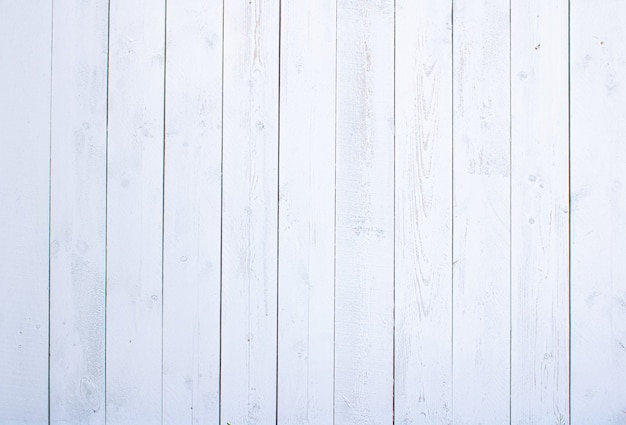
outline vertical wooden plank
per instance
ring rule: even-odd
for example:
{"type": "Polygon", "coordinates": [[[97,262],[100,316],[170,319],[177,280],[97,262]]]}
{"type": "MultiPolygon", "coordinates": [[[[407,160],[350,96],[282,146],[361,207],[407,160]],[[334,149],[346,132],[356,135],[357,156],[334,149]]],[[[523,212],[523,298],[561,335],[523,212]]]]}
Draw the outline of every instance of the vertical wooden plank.
{"type": "Polygon", "coordinates": [[[309,2],[285,0],[281,6],[280,174],[279,259],[278,408],[278,424],[314,424],[325,425],[333,423],[334,301],[334,222],[335,110],[336,0],[309,2]]]}
{"type": "Polygon", "coordinates": [[[393,383],[394,185],[394,2],[390,0],[350,0],[338,2],[337,14],[337,49],[336,254],[335,424],[391,424],[393,419],[393,383]]]}
{"type": "Polygon", "coordinates": [[[0,422],[4,424],[48,424],[48,370],[49,234],[50,112],[51,44],[52,11],[50,2],[3,2],[0,7],[0,124],[0,293],[0,422]]]}
{"type": "Polygon", "coordinates": [[[191,423],[219,423],[220,303],[221,172],[222,3],[196,0],[167,2],[166,112],[164,242],[163,351],[163,421],[167,424],[178,424],[191,419],[191,423]]]}
{"type": "Polygon", "coordinates": [[[50,348],[50,419],[52,423],[75,423],[104,424],[105,358],[105,258],[107,70],[108,40],[108,0],[87,3],[74,0],[55,0],[54,7],[52,82],[51,157],[51,191],[50,348]]]}
{"type": "Polygon", "coordinates": [[[396,0],[395,112],[396,116],[395,187],[395,320],[395,422],[401,424],[450,424],[452,413],[452,303],[452,275],[451,271],[452,227],[452,1],[441,2],[396,0]]]}
{"type": "Polygon", "coordinates": [[[162,259],[164,64],[165,3],[145,0],[111,0],[110,25],[109,94],[108,183],[107,247],[108,251],[107,278],[107,327],[106,412],[107,422],[118,424],[161,424],[162,349],[162,259]]]}
{"type": "Polygon", "coordinates": [[[268,424],[276,422],[277,288],[278,131],[279,2],[262,0],[239,0],[224,3],[223,168],[222,307],[221,424],[268,424]]]}
{"type": "Polygon", "coordinates": [[[453,87],[454,94],[453,179],[454,213],[453,260],[453,417],[455,424],[509,423],[510,305],[510,190],[510,176],[509,15],[509,0],[482,0],[478,1],[456,0],[454,4],[454,22],[453,45],[454,68],[453,87]]]}
{"type": "Polygon", "coordinates": [[[621,424],[626,422],[626,286],[626,170],[626,147],[624,143],[626,104],[626,53],[623,48],[624,30],[622,17],[626,14],[626,3],[614,0],[597,3],[573,0],[571,4],[570,36],[571,40],[571,238],[571,424],[576,425],[593,423],[621,424]]]}
{"type": "Polygon", "coordinates": [[[533,0],[523,2],[513,0],[511,14],[511,147],[512,174],[511,197],[511,327],[511,424],[569,424],[569,238],[568,107],[568,0],[533,0]]]}

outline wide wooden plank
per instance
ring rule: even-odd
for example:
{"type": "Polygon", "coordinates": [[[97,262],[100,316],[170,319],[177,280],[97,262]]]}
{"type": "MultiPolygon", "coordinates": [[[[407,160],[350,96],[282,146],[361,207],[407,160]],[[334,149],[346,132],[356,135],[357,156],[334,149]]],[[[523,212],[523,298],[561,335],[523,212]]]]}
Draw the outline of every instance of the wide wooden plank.
{"type": "Polygon", "coordinates": [[[624,143],[626,104],[626,53],[623,47],[623,41],[626,34],[622,18],[626,12],[626,2],[610,0],[599,3],[572,0],[570,13],[571,67],[571,321],[571,424],[623,424],[626,420],[626,258],[626,147],[624,143]]]}
{"type": "Polygon", "coordinates": [[[336,217],[335,424],[391,424],[393,420],[393,358],[394,226],[394,2],[390,0],[371,1],[349,0],[337,3],[337,63],[336,217]]]}
{"type": "Polygon", "coordinates": [[[162,352],[162,257],[164,72],[165,3],[145,0],[111,0],[110,8],[109,108],[108,147],[107,273],[106,372],[106,422],[118,424],[161,424],[162,352]]]}
{"type": "Polygon", "coordinates": [[[163,321],[163,424],[178,424],[191,419],[191,423],[219,423],[220,301],[221,170],[222,34],[222,3],[197,0],[186,0],[167,3],[166,111],[164,242],[163,321]]]}
{"type": "Polygon", "coordinates": [[[228,422],[234,425],[271,424],[276,422],[277,284],[278,124],[279,78],[279,3],[265,0],[224,2],[223,155],[222,316],[221,424],[228,422]]]}
{"type": "Polygon", "coordinates": [[[452,1],[441,2],[398,0],[396,4],[395,111],[396,116],[395,177],[395,422],[401,424],[450,424],[452,415],[452,272],[452,50],[452,1]]]}
{"type": "Polygon", "coordinates": [[[454,65],[453,193],[454,199],[453,258],[453,419],[455,424],[501,424],[509,422],[510,286],[509,268],[510,264],[510,167],[509,24],[509,0],[455,0],[454,5],[453,57],[454,65]]]}
{"type": "Polygon", "coordinates": [[[48,424],[48,358],[49,228],[50,126],[50,98],[52,13],[51,2],[1,2],[0,7],[0,241],[0,358],[0,424],[48,424]]]}
{"type": "Polygon", "coordinates": [[[56,0],[54,4],[53,16],[54,22],[53,35],[51,143],[51,185],[50,332],[50,419],[52,423],[77,423],[104,424],[105,362],[105,289],[106,169],[107,70],[108,54],[108,2],[104,0],[88,3],[75,0],[56,0]]]}
{"type": "Polygon", "coordinates": [[[511,424],[569,424],[569,210],[568,57],[568,0],[531,0],[526,2],[512,1],[511,42],[511,160],[512,164],[511,209],[511,416],[511,424]]]}
{"type": "Polygon", "coordinates": [[[278,424],[313,424],[324,425],[333,423],[334,301],[334,211],[335,123],[335,86],[336,0],[323,0],[308,2],[285,0],[281,6],[280,142],[279,264],[278,393],[278,424]]]}

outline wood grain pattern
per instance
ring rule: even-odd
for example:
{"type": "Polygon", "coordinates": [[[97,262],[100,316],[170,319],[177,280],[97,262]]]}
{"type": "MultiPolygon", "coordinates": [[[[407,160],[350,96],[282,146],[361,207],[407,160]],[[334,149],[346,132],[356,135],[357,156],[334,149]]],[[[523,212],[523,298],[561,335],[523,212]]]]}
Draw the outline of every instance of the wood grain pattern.
{"type": "Polygon", "coordinates": [[[323,0],[308,2],[285,0],[281,6],[280,143],[279,259],[278,396],[278,423],[285,424],[333,424],[334,328],[334,229],[335,105],[335,86],[336,0],[323,0]]]}
{"type": "Polygon", "coordinates": [[[540,0],[293,0],[177,1],[119,0],[28,2],[0,0],[0,424],[148,424],[211,423],[239,425],[531,424],[570,425],[626,423],[626,262],[626,210],[623,136],[625,103],[624,1],[540,0]]]}
{"type": "Polygon", "coordinates": [[[395,177],[395,396],[394,412],[395,424],[450,424],[452,417],[452,312],[451,307],[452,285],[451,263],[452,235],[452,29],[451,15],[452,2],[406,1],[396,1],[395,112],[396,116],[395,177]]]}
{"type": "Polygon", "coordinates": [[[0,6],[0,239],[0,335],[0,422],[4,424],[48,424],[48,350],[49,250],[50,97],[52,12],[51,3],[27,2],[3,2],[0,6]]]}
{"type": "Polygon", "coordinates": [[[220,322],[221,155],[222,95],[222,3],[194,0],[171,2],[167,3],[166,110],[165,178],[164,193],[163,368],[163,424],[177,424],[187,417],[193,423],[219,423],[220,322]]]}
{"type": "Polygon", "coordinates": [[[108,1],[86,3],[73,0],[56,0],[54,4],[52,83],[51,148],[50,301],[50,419],[52,423],[105,424],[105,308],[106,146],[108,35],[108,1]]]}
{"type": "Polygon", "coordinates": [[[626,421],[626,273],[626,200],[625,196],[626,174],[624,167],[626,150],[623,140],[626,129],[624,117],[626,110],[626,53],[623,48],[624,30],[620,17],[626,12],[625,2],[612,0],[597,4],[574,0],[571,4],[570,24],[571,52],[571,294],[571,425],[579,425],[591,423],[621,424],[626,421]]]}
{"type": "Polygon", "coordinates": [[[337,55],[336,206],[335,412],[335,424],[391,424],[393,419],[393,390],[394,188],[394,72],[393,65],[394,9],[393,2],[388,0],[365,1],[351,0],[338,2],[337,19],[337,55]]]}
{"type": "Polygon", "coordinates": [[[224,15],[224,78],[223,179],[222,294],[222,364],[221,387],[221,423],[252,425],[276,423],[277,287],[277,237],[278,167],[279,3],[261,0],[225,2],[224,15]]]}
{"type": "Polygon", "coordinates": [[[163,151],[165,3],[145,0],[111,0],[110,23],[108,160],[107,269],[106,422],[118,424],[161,424],[162,374],[162,272],[163,151]]]}
{"type": "Polygon", "coordinates": [[[454,215],[453,270],[453,420],[455,424],[490,424],[509,422],[509,385],[510,281],[509,277],[510,257],[510,158],[509,115],[510,111],[509,82],[509,2],[502,0],[482,0],[478,2],[455,0],[454,5],[454,76],[453,203],[454,215]]]}
{"type": "Polygon", "coordinates": [[[513,3],[511,27],[511,100],[512,127],[511,244],[511,326],[511,424],[569,424],[569,418],[569,251],[568,114],[568,2],[564,0],[533,0],[526,3],[513,3]]]}

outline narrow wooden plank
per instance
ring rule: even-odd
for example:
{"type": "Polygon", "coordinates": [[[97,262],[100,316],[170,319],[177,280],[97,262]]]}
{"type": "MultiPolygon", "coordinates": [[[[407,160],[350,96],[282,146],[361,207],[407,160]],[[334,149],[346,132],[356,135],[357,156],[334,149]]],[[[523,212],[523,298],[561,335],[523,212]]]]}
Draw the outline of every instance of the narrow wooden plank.
{"type": "Polygon", "coordinates": [[[596,4],[579,0],[572,0],[571,5],[570,36],[571,40],[571,201],[571,424],[576,425],[593,423],[621,424],[626,422],[626,268],[626,169],[626,146],[623,140],[626,129],[624,117],[626,113],[626,53],[623,47],[625,32],[622,18],[626,13],[626,2],[611,0],[596,4]]]}
{"type": "Polygon", "coordinates": [[[531,0],[525,2],[513,1],[511,13],[511,157],[512,165],[511,204],[511,339],[511,424],[569,424],[569,210],[568,133],[568,0],[531,0]]]}
{"type": "Polygon", "coordinates": [[[0,253],[0,422],[4,424],[48,424],[48,348],[49,252],[50,92],[52,11],[50,2],[3,2],[0,7],[0,124],[0,253]]]}
{"type": "Polygon", "coordinates": [[[222,36],[222,3],[197,0],[167,2],[166,112],[165,177],[163,336],[163,420],[164,424],[195,423],[219,424],[220,301],[221,168],[222,36]]]}
{"type": "Polygon", "coordinates": [[[104,424],[105,358],[105,262],[107,67],[108,55],[108,0],[87,3],[75,0],[55,0],[54,5],[53,51],[52,74],[51,166],[50,365],[50,419],[52,423],[77,423],[104,424]]]}
{"type": "Polygon", "coordinates": [[[287,0],[281,4],[280,145],[279,287],[278,376],[278,423],[289,424],[327,425],[333,423],[334,329],[334,220],[335,110],[336,0],[321,0],[314,2],[287,0]]]}
{"type": "Polygon", "coordinates": [[[393,420],[393,370],[394,212],[394,2],[390,0],[369,1],[350,0],[337,3],[337,69],[336,224],[335,419],[335,424],[391,424],[393,420]]]}
{"type": "Polygon", "coordinates": [[[510,177],[510,173],[509,18],[509,0],[482,0],[478,1],[456,0],[454,6],[453,58],[454,64],[453,194],[454,198],[453,284],[453,419],[455,424],[503,424],[509,422],[510,306],[510,177]]]}
{"type": "Polygon", "coordinates": [[[109,94],[108,183],[107,247],[108,251],[107,275],[106,422],[118,424],[161,424],[162,351],[162,256],[164,73],[165,3],[145,0],[111,0],[110,25],[109,94]]]}
{"type": "Polygon", "coordinates": [[[234,425],[271,424],[276,422],[277,302],[277,234],[278,168],[279,3],[260,0],[225,2],[224,7],[223,159],[222,312],[221,424],[230,423],[234,425]]]}
{"type": "Polygon", "coordinates": [[[396,115],[395,188],[395,405],[395,422],[399,424],[451,424],[452,413],[452,188],[452,1],[441,2],[398,0],[396,6],[395,111],[396,115]]]}

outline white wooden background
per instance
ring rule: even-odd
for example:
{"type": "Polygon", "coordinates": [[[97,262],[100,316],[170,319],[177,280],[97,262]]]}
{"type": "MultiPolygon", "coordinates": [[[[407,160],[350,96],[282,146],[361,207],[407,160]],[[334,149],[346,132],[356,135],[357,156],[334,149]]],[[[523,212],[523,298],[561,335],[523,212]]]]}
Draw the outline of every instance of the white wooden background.
{"type": "Polygon", "coordinates": [[[251,425],[522,424],[585,425],[626,424],[626,57],[623,0],[0,0],[0,424],[214,424],[251,425]]]}

